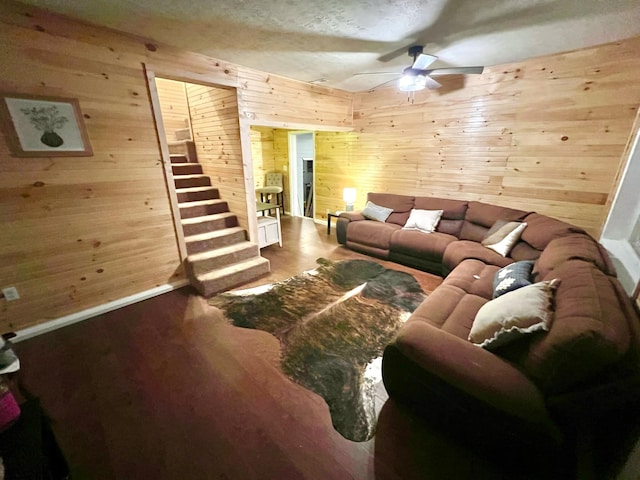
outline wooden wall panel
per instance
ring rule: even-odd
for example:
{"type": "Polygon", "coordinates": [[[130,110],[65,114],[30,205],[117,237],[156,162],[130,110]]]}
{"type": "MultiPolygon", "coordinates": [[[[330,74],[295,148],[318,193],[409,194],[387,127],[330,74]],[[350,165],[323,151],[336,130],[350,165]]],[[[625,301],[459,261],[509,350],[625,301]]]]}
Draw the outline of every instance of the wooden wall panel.
{"type": "Polygon", "coordinates": [[[167,137],[167,142],[172,142],[183,139],[176,136],[176,131],[183,130],[190,127],[190,116],[186,93],[186,87],[184,82],[177,81],[161,78],[157,78],[156,83],[162,114],[163,123],[167,137]]]}
{"type": "MultiPolygon", "coordinates": [[[[200,55],[164,46],[141,38],[118,33],[10,1],[0,2],[0,91],[78,97],[94,152],[93,157],[17,158],[10,156],[4,138],[0,138],[0,223],[0,287],[17,286],[22,299],[10,303],[0,299],[0,332],[16,330],[82,311],[184,278],[144,72],[144,63],[158,76],[180,80],[197,79],[204,83],[240,86],[242,108],[257,115],[265,122],[301,122],[319,125],[348,125],[351,121],[351,96],[346,93],[271,76],[200,55]],[[283,98],[287,107],[278,109],[283,98]]],[[[229,153],[216,173],[223,188],[240,190],[243,180],[238,152],[229,153]]],[[[237,132],[228,137],[237,142],[237,132]]],[[[236,200],[223,193],[232,203],[236,200]]]]}
{"type": "Polygon", "coordinates": [[[358,134],[349,163],[342,169],[333,183],[357,179],[358,206],[363,206],[367,191],[381,191],[477,200],[548,214],[583,227],[596,236],[608,212],[607,202],[640,99],[640,84],[636,80],[640,74],[640,37],[626,41],[568,53],[533,59],[516,64],[488,68],[482,76],[438,77],[443,86],[440,90],[416,92],[413,104],[393,87],[355,95],[354,126],[358,134]]]}
{"type": "Polygon", "coordinates": [[[203,168],[203,172],[211,178],[212,185],[219,189],[221,198],[228,202],[230,210],[237,215],[241,226],[248,229],[243,166],[236,89],[215,87],[186,83],[186,90],[198,160],[203,168]]]}
{"type": "Polygon", "coordinates": [[[290,182],[289,169],[289,134],[292,130],[280,129],[274,129],[274,165],[273,170],[283,173],[283,199],[285,211],[291,212],[290,182]]]}
{"type": "Polygon", "coordinates": [[[250,70],[243,67],[238,67],[239,80],[238,99],[241,118],[249,119],[255,125],[270,126],[277,123],[279,127],[287,127],[289,123],[293,129],[297,125],[310,125],[344,127],[351,127],[353,118],[352,101],[352,94],[338,90],[300,82],[295,82],[278,76],[250,70]]]}
{"type": "Polygon", "coordinates": [[[327,211],[344,210],[345,205],[342,199],[342,192],[344,187],[354,187],[359,184],[359,173],[354,178],[348,174],[353,168],[352,160],[357,136],[354,132],[316,132],[315,139],[316,156],[315,167],[315,218],[326,218],[327,211]]]}
{"type": "Polygon", "coordinates": [[[251,126],[251,141],[253,165],[253,169],[254,183],[256,188],[263,186],[266,172],[275,170],[274,143],[274,129],[269,127],[251,126]]]}

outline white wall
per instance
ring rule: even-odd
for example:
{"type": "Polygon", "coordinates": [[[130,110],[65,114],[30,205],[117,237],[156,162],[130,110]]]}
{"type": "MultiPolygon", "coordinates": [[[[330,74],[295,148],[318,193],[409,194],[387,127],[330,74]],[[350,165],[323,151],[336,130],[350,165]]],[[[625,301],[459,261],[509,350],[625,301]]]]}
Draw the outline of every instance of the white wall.
{"type": "Polygon", "coordinates": [[[625,171],[600,240],[612,256],[621,282],[629,294],[633,293],[636,285],[640,279],[640,255],[632,246],[631,241],[632,237],[637,231],[637,225],[640,220],[640,136],[636,135],[635,141],[631,151],[630,160],[625,171]]]}
{"type": "Polygon", "coordinates": [[[311,131],[306,133],[298,133],[294,134],[295,138],[295,152],[296,164],[295,169],[297,186],[296,184],[297,198],[292,198],[292,202],[296,202],[297,208],[292,208],[292,214],[297,215],[304,216],[304,210],[303,205],[306,197],[305,184],[310,182],[313,189],[313,174],[310,175],[305,172],[303,159],[313,159],[315,155],[314,135],[311,131]]]}

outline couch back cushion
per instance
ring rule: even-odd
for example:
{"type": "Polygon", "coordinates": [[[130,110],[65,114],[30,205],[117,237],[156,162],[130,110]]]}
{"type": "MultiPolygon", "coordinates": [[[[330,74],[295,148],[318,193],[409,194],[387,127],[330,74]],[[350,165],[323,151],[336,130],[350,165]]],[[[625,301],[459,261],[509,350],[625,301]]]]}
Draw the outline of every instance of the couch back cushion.
{"type": "Polygon", "coordinates": [[[410,196],[386,193],[367,193],[367,200],[372,202],[376,205],[393,209],[393,213],[390,214],[385,223],[393,223],[402,226],[404,226],[409,217],[411,211],[414,207],[414,203],[415,197],[410,196]]]}
{"type": "Polygon", "coordinates": [[[553,218],[535,213],[530,213],[524,220],[528,225],[521,236],[522,240],[540,251],[544,250],[553,239],[558,238],[577,233],[586,233],[583,229],[553,218]]]}
{"type": "Polygon", "coordinates": [[[508,255],[516,261],[531,260],[536,260],[541,254],[541,252],[530,245],[526,242],[520,239],[514,246],[508,255]]]}
{"type": "Polygon", "coordinates": [[[631,333],[625,311],[614,286],[616,279],[605,274],[591,263],[578,260],[568,260],[547,274],[542,280],[560,279],[560,283],[555,298],[555,313],[549,332],[535,334],[530,340],[517,342],[497,352],[518,364],[534,379],[540,388],[549,393],[560,393],[596,375],[623,357],[631,345],[631,333]]]}
{"type": "Polygon", "coordinates": [[[470,201],[468,206],[459,238],[463,240],[471,240],[480,243],[497,220],[512,221],[522,221],[530,212],[523,211],[474,201],[470,201]]]}
{"type": "Polygon", "coordinates": [[[445,199],[433,197],[415,197],[415,208],[426,210],[443,210],[443,214],[436,228],[437,232],[445,233],[459,238],[467,209],[468,205],[468,201],[464,201],[449,199],[445,199]]]}
{"type": "Polygon", "coordinates": [[[558,238],[549,242],[537,261],[533,270],[533,275],[535,282],[539,279],[548,277],[552,271],[564,263],[569,260],[580,260],[591,263],[604,273],[612,276],[616,276],[615,268],[603,247],[587,234],[573,234],[558,238]]]}

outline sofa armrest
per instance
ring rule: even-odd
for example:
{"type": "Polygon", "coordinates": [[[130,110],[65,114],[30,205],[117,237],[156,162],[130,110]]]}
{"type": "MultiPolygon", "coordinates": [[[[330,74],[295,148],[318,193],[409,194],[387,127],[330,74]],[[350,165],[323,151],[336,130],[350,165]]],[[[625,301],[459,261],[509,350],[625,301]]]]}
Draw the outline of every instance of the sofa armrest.
{"type": "Polygon", "coordinates": [[[350,221],[356,221],[367,220],[365,219],[367,218],[362,215],[361,211],[344,211],[340,212],[339,218],[344,218],[349,220],[350,221]]]}
{"type": "Polygon", "coordinates": [[[560,441],[559,431],[551,420],[542,394],[533,382],[514,366],[500,357],[465,340],[421,321],[410,321],[400,331],[395,339],[385,350],[383,361],[383,379],[390,396],[398,396],[436,415],[450,416],[456,420],[476,427],[481,424],[490,424],[493,428],[499,423],[503,428],[536,433],[560,441]]]}
{"type": "Polygon", "coordinates": [[[338,243],[342,245],[346,245],[347,239],[347,227],[350,222],[355,221],[361,221],[367,219],[358,211],[351,211],[347,212],[341,212],[336,222],[336,234],[338,243]]]}

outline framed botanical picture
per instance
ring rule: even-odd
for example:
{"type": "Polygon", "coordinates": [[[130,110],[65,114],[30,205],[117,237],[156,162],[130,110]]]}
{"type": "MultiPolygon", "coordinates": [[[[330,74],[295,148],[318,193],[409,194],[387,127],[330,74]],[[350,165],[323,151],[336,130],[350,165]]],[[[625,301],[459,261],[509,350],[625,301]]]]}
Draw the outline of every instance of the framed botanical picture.
{"type": "Polygon", "coordinates": [[[1,98],[0,110],[5,128],[6,137],[10,148],[14,155],[24,157],[77,156],[89,156],[93,154],[86,131],[83,119],[77,99],[57,97],[36,96],[4,93],[1,98]]]}

